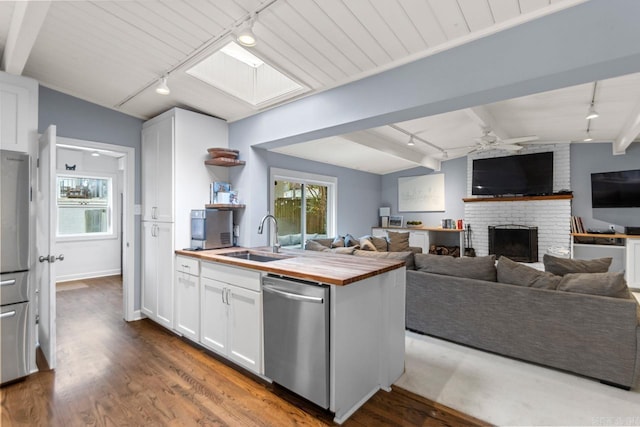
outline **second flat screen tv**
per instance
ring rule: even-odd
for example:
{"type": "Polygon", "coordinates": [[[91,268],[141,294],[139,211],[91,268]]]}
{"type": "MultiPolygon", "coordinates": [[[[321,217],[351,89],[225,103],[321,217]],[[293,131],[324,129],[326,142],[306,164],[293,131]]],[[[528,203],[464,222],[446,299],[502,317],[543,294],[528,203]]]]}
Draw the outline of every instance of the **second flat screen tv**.
{"type": "Polygon", "coordinates": [[[553,152],[539,153],[473,160],[472,181],[472,195],[490,195],[494,196],[511,195],[545,195],[553,193],[553,152]]]}

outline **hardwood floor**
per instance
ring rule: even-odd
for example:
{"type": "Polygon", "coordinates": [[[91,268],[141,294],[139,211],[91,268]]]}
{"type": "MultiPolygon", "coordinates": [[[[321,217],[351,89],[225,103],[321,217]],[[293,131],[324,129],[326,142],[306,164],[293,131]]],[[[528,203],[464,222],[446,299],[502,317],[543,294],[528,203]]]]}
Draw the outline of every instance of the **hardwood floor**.
{"type": "MultiPolygon", "coordinates": [[[[189,426],[193,425],[242,426],[333,425],[331,413],[320,409],[278,386],[271,385],[246,372],[233,367],[209,352],[197,347],[148,320],[127,323],[122,318],[122,285],[120,276],[78,281],[79,287],[69,286],[62,292],[57,292],[57,350],[58,366],[56,370],[36,373],[23,381],[0,388],[1,409],[0,422],[1,426],[189,426]]],[[[380,391],[346,422],[344,426],[430,426],[487,425],[479,421],[398,388],[389,393],[380,391]]]]}

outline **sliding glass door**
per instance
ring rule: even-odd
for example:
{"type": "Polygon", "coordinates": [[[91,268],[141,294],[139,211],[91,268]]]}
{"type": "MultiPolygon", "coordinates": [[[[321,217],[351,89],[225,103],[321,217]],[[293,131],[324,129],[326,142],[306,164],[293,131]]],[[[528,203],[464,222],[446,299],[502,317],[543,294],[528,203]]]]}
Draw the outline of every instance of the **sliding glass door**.
{"type": "Polygon", "coordinates": [[[273,169],[271,173],[273,186],[271,191],[272,211],[278,222],[278,233],[279,241],[282,247],[295,248],[303,248],[307,239],[332,236],[335,234],[335,190],[336,178],[314,175],[292,171],[273,169]]]}

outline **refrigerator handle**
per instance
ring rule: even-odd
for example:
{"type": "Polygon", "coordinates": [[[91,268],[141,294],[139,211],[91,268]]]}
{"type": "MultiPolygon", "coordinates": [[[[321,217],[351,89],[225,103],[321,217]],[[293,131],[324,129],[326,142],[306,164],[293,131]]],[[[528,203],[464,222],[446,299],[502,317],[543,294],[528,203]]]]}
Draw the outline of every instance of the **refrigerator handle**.
{"type": "Polygon", "coordinates": [[[17,284],[15,279],[10,279],[8,280],[4,280],[0,282],[0,286],[8,286],[17,284]]]}

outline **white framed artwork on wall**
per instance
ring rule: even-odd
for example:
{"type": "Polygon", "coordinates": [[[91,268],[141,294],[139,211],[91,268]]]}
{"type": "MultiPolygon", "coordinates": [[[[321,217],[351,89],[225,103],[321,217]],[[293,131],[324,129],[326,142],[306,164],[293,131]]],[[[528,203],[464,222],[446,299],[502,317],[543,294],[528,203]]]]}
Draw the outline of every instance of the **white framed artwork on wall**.
{"type": "Polygon", "coordinates": [[[431,174],[427,175],[408,177],[402,177],[398,178],[398,212],[445,211],[444,182],[444,174],[431,174]]]}

